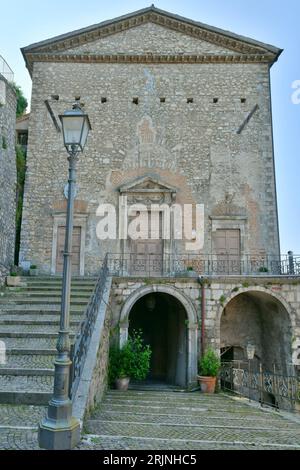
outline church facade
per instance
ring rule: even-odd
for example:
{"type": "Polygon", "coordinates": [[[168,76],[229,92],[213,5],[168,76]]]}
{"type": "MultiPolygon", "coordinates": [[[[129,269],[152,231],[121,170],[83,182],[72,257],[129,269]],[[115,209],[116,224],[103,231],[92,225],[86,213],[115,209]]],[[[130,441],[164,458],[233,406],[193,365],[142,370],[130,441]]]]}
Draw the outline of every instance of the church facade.
{"type": "MultiPolygon", "coordinates": [[[[277,288],[276,276],[281,275],[273,144],[270,81],[270,68],[282,52],[278,48],[150,7],[122,17],[25,47],[22,51],[33,82],[20,258],[38,266],[42,274],[61,274],[66,211],[67,155],[63,145],[59,116],[77,100],[89,116],[92,128],[85,149],[78,162],[77,187],[75,206],[72,262],[74,275],[96,275],[106,254],[110,257],[116,279],[112,296],[116,324],[120,325],[120,342],[127,338],[130,314],[134,326],[143,328],[150,337],[155,336],[156,374],[178,384],[192,383],[195,377],[199,352],[204,340],[219,349],[245,348],[251,334],[256,339],[258,356],[268,356],[270,364],[281,332],[285,338],[283,362],[290,360],[292,330],[297,333],[299,329],[296,310],[298,287],[288,285],[282,298],[289,294],[293,306],[289,307],[265,287],[262,274],[275,275],[268,280],[277,288]],[[157,236],[153,239],[143,232],[138,239],[119,237],[103,240],[96,235],[101,217],[99,205],[111,204],[119,215],[124,204],[142,204],[147,219],[154,204],[157,236]],[[176,229],[171,228],[168,237],[164,237],[165,209],[173,205],[202,207],[200,226],[194,214],[191,220],[191,243],[201,240],[200,245],[187,249],[186,241],[176,236],[176,229]],[[206,325],[201,337],[201,289],[196,279],[174,280],[183,271],[222,277],[206,285],[206,325]],[[276,331],[276,341],[263,339],[271,325],[276,331]],[[141,320],[139,312],[152,312],[154,321],[141,320]],[[169,344],[158,337],[165,331],[173,331],[169,344]],[[223,320],[223,340],[220,335],[220,320],[226,307],[227,316],[223,320]],[[245,324],[235,319],[244,311],[245,324]],[[259,281],[244,280],[250,274],[259,281]],[[156,282],[157,277],[166,279],[165,284],[156,282]],[[169,312],[161,321],[161,311],[169,312]],[[270,314],[272,308],[278,317],[270,314]]],[[[117,217],[116,231],[119,235],[123,219],[117,217]]]]}

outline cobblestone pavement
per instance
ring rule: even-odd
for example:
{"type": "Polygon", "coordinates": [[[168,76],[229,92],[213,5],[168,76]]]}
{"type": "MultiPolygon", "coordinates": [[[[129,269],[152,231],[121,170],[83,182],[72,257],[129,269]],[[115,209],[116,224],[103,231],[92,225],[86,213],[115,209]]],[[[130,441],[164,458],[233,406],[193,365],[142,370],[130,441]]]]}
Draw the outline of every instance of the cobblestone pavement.
{"type": "Polygon", "coordinates": [[[222,394],[210,396],[196,393],[133,391],[124,392],[110,391],[102,404],[87,422],[85,426],[86,432],[79,447],[81,449],[93,449],[120,450],[133,449],[160,450],[243,449],[294,449],[300,450],[300,418],[295,422],[275,411],[266,410],[256,406],[249,406],[246,400],[233,398],[222,394]]]}
{"type": "MultiPolygon", "coordinates": [[[[211,396],[194,393],[134,391],[125,392],[109,391],[102,404],[85,424],[85,432],[77,449],[84,450],[210,450],[222,449],[229,450],[258,450],[262,449],[291,450],[300,450],[300,418],[248,405],[247,400],[237,399],[221,394],[211,396]]],[[[37,425],[46,413],[46,406],[0,405],[0,449],[38,449],[37,436],[37,425]]]]}

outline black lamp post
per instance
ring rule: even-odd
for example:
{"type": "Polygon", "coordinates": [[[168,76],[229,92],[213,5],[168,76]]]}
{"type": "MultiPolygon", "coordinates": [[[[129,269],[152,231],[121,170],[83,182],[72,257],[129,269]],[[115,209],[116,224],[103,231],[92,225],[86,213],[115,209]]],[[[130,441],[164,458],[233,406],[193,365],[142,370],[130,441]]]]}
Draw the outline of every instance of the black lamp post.
{"type": "Polygon", "coordinates": [[[41,422],[39,426],[39,446],[46,449],[61,450],[73,449],[80,440],[80,422],[72,416],[72,403],[69,397],[69,379],[71,362],[70,357],[69,322],[71,282],[71,261],[74,205],[74,195],[76,179],[76,165],[79,153],[83,151],[91,126],[88,115],[81,110],[79,103],[75,103],[72,109],[59,116],[62,125],[64,144],[68,153],[69,169],[67,213],[64,254],[60,327],[57,344],[58,353],[55,361],[54,388],[53,396],[49,403],[47,416],[41,422]]]}

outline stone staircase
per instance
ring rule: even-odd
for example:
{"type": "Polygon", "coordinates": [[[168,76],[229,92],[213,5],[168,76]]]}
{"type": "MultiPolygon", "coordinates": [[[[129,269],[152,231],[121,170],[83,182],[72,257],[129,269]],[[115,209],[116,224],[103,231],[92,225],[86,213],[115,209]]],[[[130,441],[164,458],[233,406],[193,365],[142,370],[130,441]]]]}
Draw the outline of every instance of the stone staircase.
{"type": "Polygon", "coordinates": [[[256,405],[249,406],[248,399],[230,397],[222,393],[213,395],[202,394],[198,391],[193,393],[167,390],[131,390],[124,392],[109,390],[102,403],[85,424],[85,435],[79,447],[83,449],[104,450],[204,450],[229,449],[233,450],[294,449],[300,450],[300,417],[296,418],[291,415],[285,415],[270,409],[266,410],[256,405]]]}
{"type": "MultiPolygon", "coordinates": [[[[56,353],[56,345],[59,323],[62,279],[58,277],[44,277],[34,278],[26,277],[22,279],[23,287],[5,289],[4,294],[0,298],[0,341],[4,341],[6,348],[6,364],[0,364],[0,404],[23,405],[47,405],[52,394],[53,386],[54,361],[56,353]]],[[[71,341],[75,336],[96,282],[96,278],[74,278],[72,281],[70,319],[71,341]]]]}

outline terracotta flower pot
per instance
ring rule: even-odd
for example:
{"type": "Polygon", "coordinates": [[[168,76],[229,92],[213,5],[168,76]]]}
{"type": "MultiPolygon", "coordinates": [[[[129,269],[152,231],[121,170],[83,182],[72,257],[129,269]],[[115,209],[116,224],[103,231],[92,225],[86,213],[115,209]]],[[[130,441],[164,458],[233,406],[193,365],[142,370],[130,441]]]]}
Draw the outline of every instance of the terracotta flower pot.
{"type": "Polygon", "coordinates": [[[19,287],[21,283],[21,277],[19,276],[7,276],[6,279],[6,285],[9,287],[19,287]]]}
{"type": "Polygon", "coordinates": [[[206,393],[211,393],[211,394],[215,392],[216,382],[216,377],[202,376],[198,376],[198,381],[201,388],[201,392],[206,393]]]}
{"type": "Polygon", "coordinates": [[[124,391],[128,390],[128,389],[130,378],[118,378],[120,379],[116,379],[115,383],[116,387],[117,390],[121,390],[124,391]]]}

